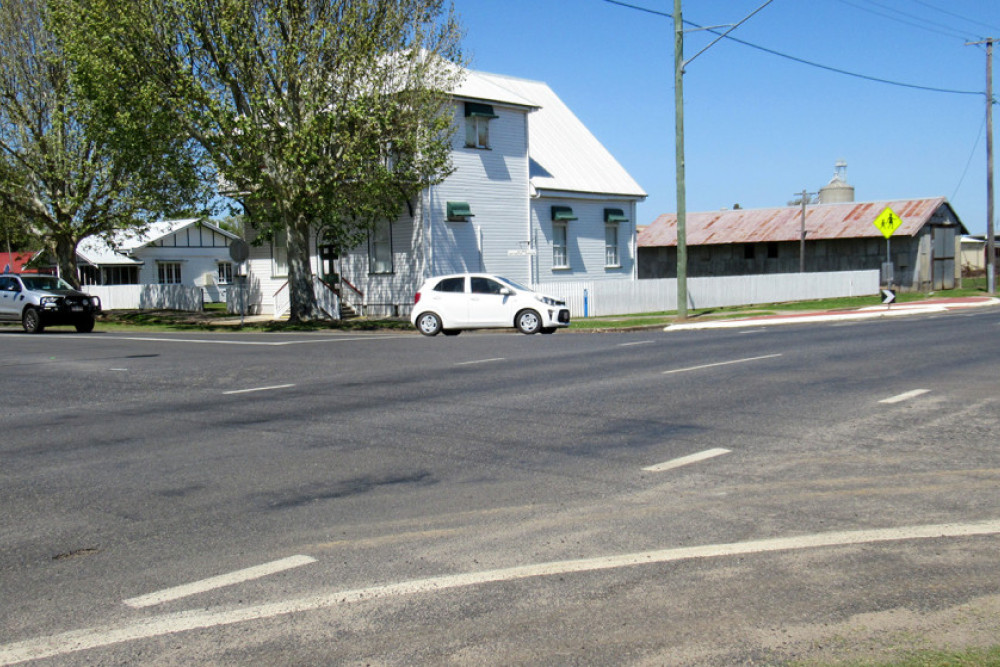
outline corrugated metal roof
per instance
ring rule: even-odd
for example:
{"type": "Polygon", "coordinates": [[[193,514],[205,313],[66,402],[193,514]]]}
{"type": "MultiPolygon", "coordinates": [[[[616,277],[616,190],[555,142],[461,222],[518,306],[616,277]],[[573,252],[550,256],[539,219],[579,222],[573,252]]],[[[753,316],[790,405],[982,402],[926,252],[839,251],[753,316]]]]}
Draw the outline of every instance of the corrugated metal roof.
{"type": "Polygon", "coordinates": [[[237,239],[237,235],[222,229],[209,221],[199,218],[191,218],[176,220],[158,221],[150,224],[141,230],[128,230],[117,232],[110,243],[104,237],[98,236],[90,236],[80,242],[77,249],[77,255],[91,265],[141,265],[142,261],[129,256],[133,251],[194,224],[200,224],[231,239],[237,239]]]}
{"type": "MultiPolygon", "coordinates": [[[[807,240],[862,238],[882,238],[882,232],[872,223],[888,206],[902,221],[894,236],[914,236],[925,226],[942,206],[951,207],[944,197],[923,199],[895,200],[812,205],[806,207],[806,220],[807,240]]],[[[765,242],[799,241],[801,231],[801,206],[763,209],[742,209],[689,213],[686,217],[686,245],[702,245],[765,242]]],[[[638,235],[639,247],[677,246],[676,214],[662,214],[638,235]]]]}
{"type": "Polygon", "coordinates": [[[474,92],[476,98],[501,102],[505,101],[535,108],[528,116],[529,156],[534,163],[530,183],[538,190],[544,190],[599,194],[644,198],[647,194],[602,144],[562,101],[546,83],[513,77],[474,71],[469,71],[464,83],[455,91],[456,95],[469,96],[474,92]]]}

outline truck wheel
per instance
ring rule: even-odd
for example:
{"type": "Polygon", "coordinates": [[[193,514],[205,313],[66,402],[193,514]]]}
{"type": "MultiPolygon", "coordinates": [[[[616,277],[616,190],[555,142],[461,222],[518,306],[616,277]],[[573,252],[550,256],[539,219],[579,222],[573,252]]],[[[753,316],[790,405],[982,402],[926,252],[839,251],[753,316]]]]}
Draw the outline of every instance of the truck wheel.
{"type": "Polygon", "coordinates": [[[27,307],[23,313],[22,320],[22,325],[25,331],[32,334],[37,333],[41,333],[44,329],[40,313],[34,307],[27,307]]]}

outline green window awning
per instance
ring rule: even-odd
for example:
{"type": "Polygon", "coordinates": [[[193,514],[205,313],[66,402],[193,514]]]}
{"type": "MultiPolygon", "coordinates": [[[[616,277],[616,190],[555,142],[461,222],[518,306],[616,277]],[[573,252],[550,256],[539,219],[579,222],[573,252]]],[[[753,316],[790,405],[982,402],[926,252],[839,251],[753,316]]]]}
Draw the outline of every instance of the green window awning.
{"type": "Polygon", "coordinates": [[[470,102],[466,102],[464,106],[465,110],[465,117],[479,117],[492,119],[498,117],[494,112],[492,105],[470,102]]]}
{"type": "Polygon", "coordinates": [[[570,221],[579,219],[573,214],[572,208],[567,206],[552,206],[551,209],[552,221],[570,221]]]}
{"type": "Polygon", "coordinates": [[[608,208],[604,208],[604,218],[606,223],[615,223],[628,222],[629,220],[625,215],[622,209],[608,208]]]}
{"type": "Polygon", "coordinates": [[[464,220],[474,215],[469,204],[465,202],[447,202],[446,207],[448,220],[464,220]]]}

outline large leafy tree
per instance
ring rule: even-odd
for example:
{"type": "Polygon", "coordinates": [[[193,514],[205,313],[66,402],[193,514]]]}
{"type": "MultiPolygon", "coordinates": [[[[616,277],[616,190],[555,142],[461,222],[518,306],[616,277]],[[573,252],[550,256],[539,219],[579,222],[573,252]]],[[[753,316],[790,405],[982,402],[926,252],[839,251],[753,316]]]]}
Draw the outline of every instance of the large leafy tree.
{"type": "Polygon", "coordinates": [[[69,62],[49,28],[44,0],[1,0],[0,5],[0,211],[13,234],[29,235],[50,251],[64,278],[78,285],[75,250],[80,240],[90,235],[139,226],[150,218],[198,197],[199,179],[189,151],[172,137],[158,145],[160,157],[173,151],[186,157],[163,162],[132,159],[113,151],[92,122],[86,106],[81,104],[74,93],[69,62]],[[172,175],[159,172],[161,164],[169,164],[172,175]]]}
{"type": "Polygon", "coordinates": [[[211,160],[226,194],[240,203],[245,220],[265,239],[277,233],[286,236],[292,320],[322,319],[325,315],[317,308],[309,251],[310,234],[318,232],[343,251],[360,243],[377,219],[394,219],[421,189],[447,174],[452,115],[445,96],[460,76],[460,28],[452,9],[441,0],[51,0],[59,15],[60,34],[78,66],[78,82],[116,128],[119,138],[139,146],[150,125],[165,124],[195,141],[211,160]]]}

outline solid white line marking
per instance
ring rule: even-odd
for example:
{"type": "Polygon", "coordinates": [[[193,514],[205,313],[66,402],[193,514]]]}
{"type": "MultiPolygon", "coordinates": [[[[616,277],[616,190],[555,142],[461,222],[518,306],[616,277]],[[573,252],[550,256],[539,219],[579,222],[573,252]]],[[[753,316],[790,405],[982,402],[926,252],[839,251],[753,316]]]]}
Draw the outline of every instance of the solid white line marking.
{"type": "Polygon", "coordinates": [[[294,384],[283,384],[281,385],[253,388],[238,390],[232,390],[223,392],[223,395],[231,395],[265,391],[289,388],[294,387],[294,384]]]}
{"type": "Polygon", "coordinates": [[[656,341],[646,340],[648,341],[643,341],[631,342],[619,344],[620,347],[633,346],[651,344],[656,341]]]}
{"type": "Polygon", "coordinates": [[[461,366],[466,365],[472,365],[479,364],[496,362],[505,360],[505,358],[488,358],[490,359],[474,360],[473,361],[457,362],[455,365],[461,366]]]}
{"type": "Polygon", "coordinates": [[[670,374],[698,370],[715,367],[743,363],[766,359],[775,358],[783,355],[780,353],[774,354],[715,363],[702,365],[679,369],[664,371],[663,374],[670,374]]]}
{"type": "Polygon", "coordinates": [[[345,604],[424,593],[432,593],[456,588],[537,577],[597,571],[694,559],[908,540],[1000,535],[1000,520],[976,523],[918,526],[824,533],[787,538],[766,539],[746,542],[649,551],[622,555],[552,562],[479,572],[429,578],[354,590],[319,593],[303,598],[214,612],[189,611],[150,617],[126,625],[84,629],[4,645],[0,645],[0,667],[124,642],[140,640],[183,632],[338,607],[345,604]]]}
{"type": "Polygon", "coordinates": [[[243,582],[264,577],[276,573],[315,562],[315,558],[303,555],[297,555],[258,566],[245,569],[195,582],[132,598],[122,601],[127,605],[134,608],[142,608],[151,606],[243,582]]]}
{"type": "Polygon", "coordinates": [[[660,472],[680,467],[730,453],[731,450],[720,448],[713,448],[702,452],[682,457],[658,464],[642,468],[642,470],[652,472],[660,472]]]}
{"type": "Polygon", "coordinates": [[[917,389],[888,398],[880,400],[879,403],[888,404],[898,403],[924,394],[929,393],[930,389],[917,389]]]}

